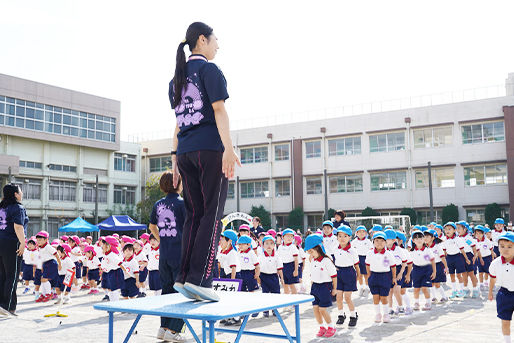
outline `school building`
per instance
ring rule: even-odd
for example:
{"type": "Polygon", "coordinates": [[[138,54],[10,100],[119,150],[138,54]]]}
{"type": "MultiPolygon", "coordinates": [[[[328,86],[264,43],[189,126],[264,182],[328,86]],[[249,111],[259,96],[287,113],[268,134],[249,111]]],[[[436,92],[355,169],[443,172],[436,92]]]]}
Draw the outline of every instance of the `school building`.
{"type": "MultiPolygon", "coordinates": [[[[383,215],[399,214],[403,207],[414,208],[418,214],[418,222],[425,223],[429,221],[429,196],[428,161],[432,166],[433,200],[435,219],[440,222],[443,207],[451,203],[458,205],[460,218],[473,222],[484,222],[484,210],[486,205],[494,202],[500,205],[506,218],[514,209],[514,73],[507,77],[505,96],[371,113],[327,119],[297,122],[232,131],[232,139],[241,158],[243,168],[236,168],[236,178],[230,181],[225,213],[236,211],[249,212],[252,206],[263,206],[272,213],[272,222],[278,227],[286,227],[288,214],[294,207],[303,207],[305,228],[320,226],[326,208],[344,209],[348,216],[358,216],[367,205],[383,215]]],[[[142,176],[144,180],[165,170],[169,164],[170,139],[142,142],[142,176]]]]}
{"type": "Polygon", "coordinates": [[[96,179],[98,175],[98,215],[100,220],[112,214],[124,214],[132,212],[141,197],[141,180],[140,173],[141,149],[139,144],[120,142],[120,101],[105,98],[6,75],[0,74],[0,187],[9,182],[17,182],[25,193],[23,202],[30,220],[29,235],[46,228],[52,237],[56,237],[58,228],[79,215],[94,223],[96,196],[96,179]]]}

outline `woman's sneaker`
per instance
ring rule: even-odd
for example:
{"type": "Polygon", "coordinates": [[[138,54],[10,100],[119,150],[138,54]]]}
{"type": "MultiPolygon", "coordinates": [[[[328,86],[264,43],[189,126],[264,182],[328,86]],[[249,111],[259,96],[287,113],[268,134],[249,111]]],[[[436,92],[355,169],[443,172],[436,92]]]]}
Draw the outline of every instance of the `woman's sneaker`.
{"type": "Polygon", "coordinates": [[[179,333],[172,333],[171,331],[167,330],[166,329],[163,337],[162,340],[166,342],[182,343],[187,341],[187,340],[184,336],[179,333]]]}
{"type": "Polygon", "coordinates": [[[158,330],[158,332],[156,338],[160,340],[163,340],[165,333],[166,330],[164,328],[160,327],[158,330]]]}
{"type": "Polygon", "coordinates": [[[346,318],[346,316],[344,313],[343,315],[339,315],[338,318],[337,323],[336,321],[336,325],[343,325],[346,318]]]}
{"type": "Polygon", "coordinates": [[[198,286],[187,282],[184,285],[184,289],[193,294],[199,297],[203,300],[216,302],[220,300],[219,295],[211,288],[198,286]]]}
{"type": "Polygon", "coordinates": [[[326,328],[321,326],[317,334],[315,335],[318,337],[323,337],[327,331],[327,329],[326,328]]]}
{"type": "Polygon", "coordinates": [[[356,312],[355,317],[350,316],[349,323],[349,327],[355,327],[357,323],[358,315],[356,312]]]}

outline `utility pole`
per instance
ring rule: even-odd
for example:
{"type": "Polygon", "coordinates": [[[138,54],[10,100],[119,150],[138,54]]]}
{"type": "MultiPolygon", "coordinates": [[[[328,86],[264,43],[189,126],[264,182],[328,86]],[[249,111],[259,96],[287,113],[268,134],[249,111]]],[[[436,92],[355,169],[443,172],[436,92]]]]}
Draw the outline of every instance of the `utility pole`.
{"type": "Polygon", "coordinates": [[[428,165],[428,173],[429,191],[430,209],[430,222],[433,222],[434,220],[433,201],[432,182],[432,176],[431,178],[432,172],[431,163],[429,160],[428,165]]]}
{"type": "Polygon", "coordinates": [[[98,225],[98,189],[99,187],[98,174],[96,174],[95,195],[95,225],[98,225]]]}

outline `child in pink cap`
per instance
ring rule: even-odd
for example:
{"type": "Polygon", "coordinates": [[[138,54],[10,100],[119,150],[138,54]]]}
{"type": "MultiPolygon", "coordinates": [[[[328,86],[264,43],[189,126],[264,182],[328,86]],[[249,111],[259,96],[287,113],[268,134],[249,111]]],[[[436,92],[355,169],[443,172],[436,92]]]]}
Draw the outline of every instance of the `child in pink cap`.
{"type": "Polygon", "coordinates": [[[41,295],[35,302],[48,302],[52,297],[52,287],[57,287],[58,283],[58,269],[61,265],[60,258],[55,248],[48,244],[49,233],[45,231],[40,231],[36,236],[37,241],[39,248],[40,256],[42,264],[42,270],[41,285],[40,289],[41,295]]]}
{"type": "Polygon", "coordinates": [[[90,289],[89,294],[96,294],[99,292],[97,288],[97,284],[100,279],[100,272],[99,274],[101,263],[96,253],[94,246],[89,245],[84,248],[85,258],[85,265],[87,269],[87,278],[89,283],[90,289]]]}
{"type": "Polygon", "coordinates": [[[66,275],[70,270],[73,271],[76,269],[75,265],[70,258],[70,254],[72,250],[70,246],[65,243],[60,244],[57,248],[61,261],[58,272],[59,276],[59,282],[56,288],[58,298],[55,304],[60,304],[62,300],[64,304],[70,303],[71,301],[69,292],[71,291],[70,287],[64,285],[63,283],[66,275]],[[61,292],[64,292],[64,298],[60,298],[61,292]]]}
{"type": "Polygon", "coordinates": [[[105,288],[108,289],[108,299],[111,301],[119,301],[121,291],[120,291],[124,278],[123,270],[121,269],[122,259],[117,248],[119,246],[118,241],[114,236],[108,236],[104,238],[102,247],[104,252],[104,257],[101,263],[101,267],[103,272],[103,279],[105,276],[105,288]]]}

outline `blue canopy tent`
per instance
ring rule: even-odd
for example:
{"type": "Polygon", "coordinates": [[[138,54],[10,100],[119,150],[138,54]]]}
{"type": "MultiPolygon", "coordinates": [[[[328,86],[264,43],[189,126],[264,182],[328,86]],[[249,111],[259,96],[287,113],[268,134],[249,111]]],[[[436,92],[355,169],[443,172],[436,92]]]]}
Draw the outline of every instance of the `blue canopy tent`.
{"type": "Polygon", "coordinates": [[[95,225],[91,224],[79,216],[78,218],[58,229],[58,232],[62,233],[63,232],[98,232],[99,228],[95,225]]]}
{"type": "Polygon", "coordinates": [[[100,230],[113,231],[129,231],[146,230],[147,226],[143,224],[140,224],[136,222],[130,217],[126,215],[113,215],[106,219],[102,222],[97,225],[100,230]]]}

